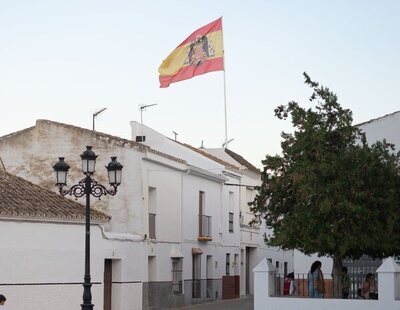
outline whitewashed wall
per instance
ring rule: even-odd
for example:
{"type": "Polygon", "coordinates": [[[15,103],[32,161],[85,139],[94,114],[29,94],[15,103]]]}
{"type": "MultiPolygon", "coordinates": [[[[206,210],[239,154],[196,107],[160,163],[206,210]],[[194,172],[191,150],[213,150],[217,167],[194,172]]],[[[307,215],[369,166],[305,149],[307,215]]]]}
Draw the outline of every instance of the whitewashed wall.
{"type": "MultiPolygon", "coordinates": [[[[79,309],[82,302],[84,267],[84,225],[53,223],[24,222],[0,220],[0,263],[2,267],[0,275],[0,292],[7,297],[7,307],[14,310],[35,309],[58,309],[62,310],[79,309]]],[[[91,240],[92,252],[91,263],[92,289],[92,301],[97,309],[103,309],[103,288],[104,262],[105,258],[126,260],[126,254],[118,253],[118,241],[104,240],[99,226],[93,225],[91,231],[91,240]]],[[[121,292],[113,297],[113,309],[124,310],[141,309],[142,300],[140,280],[138,283],[127,283],[113,284],[114,292],[121,292]]],[[[133,282],[138,279],[132,276],[133,270],[120,270],[119,280],[133,282]]],[[[138,251],[140,246],[135,242],[131,247],[131,251],[138,251]]],[[[118,280],[118,270],[113,270],[117,276],[113,281],[118,280]]]]}
{"type": "MultiPolygon", "coordinates": [[[[180,215],[181,221],[180,225],[182,245],[175,248],[183,254],[183,279],[188,280],[192,279],[192,248],[199,248],[203,251],[201,265],[202,279],[206,279],[206,263],[207,255],[212,255],[212,273],[215,280],[225,275],[226,253],[231,253],[231,274],[239,273],[241,269],[233,264],[235,254],[239,255],[238,261],[240,265],[240,244],[239,213],[239,189],[223,186],[224,181],[236,179],[241,176],[229,175],[223,176],[224,166],[169,139],[152,129],[136,122],[131,122],[132,134],[132,139],[143,133],[146,137],[145,143],[151,147],[158,150],[184,160],[189,164],[189,169],[180,173],[180,180],[174,172],[164,171],[164,176],[152,172],[157,180],[167,182],[174,180],[181,186],[181,205],[177,202],[172,202],[168,196],[162,201],[171,201],[170,213],[165,215],[165,219],[170,218],[172,223],[177,222],[180,215]],[[205,195],[205,205],[204,214],[212,217],[212,241],[198,241],[199,225],[199,191],[203,191],[205,195]],[[228,217],[229,209],[228,203],[229,199],[229,191],[234,193],[233,211],[235,216],[234,223],[234,232],[230,234],[228,217]],[[181,214],[177,213],[177,207],[181,209],[181,214]]],[[[175,239],[170,239],[163,244],[157,243],[151,248],[159,253],[169,254],[171,246],[164,245],[170,243],[175,239]]],[[[168,271],[163,276],[168,279],[168,271]]],[[[165,264],[171,263],[164,259],[165,264]]],[[[173,192],[179,191],[176,187],[173,192]]]]}
{"type": "Polygon", "coordinates": [[[384,138],[388,142],[395,144],[397,151],[400,149],[400,134],[399,136],[400,128],[400,112],[396,112],[373,120],[357,125],[356,126],[366,133],[368,143],[372,144],[377,141],[382,141],[384,138]]]}
{"type": "MultiPolygon", "coordinates": [[[[146,256],[154,256],[155,260],[156,268],[155,272],[157,281],[172,281],[172,276],[171,270],[172,268],[171,255],[180,250],[181,237],[181,180],[182,176],[185,172],[185,165],[172,163],[171,161],[167,161],[162,166],[163,158],[152,158],[152,160],[146,158],[143,162],[143,195],[144,207],[143,220],[147,229],[147,238],[145,244],[146,252],[146,256]],[[149,212],[155,212],[156,216],[156,240],[149,240],[149,231],[148,216],[149,212]],[[154,190],[152,206],[149,206],[149,190],[150,186],[154,190]]],[[[146,269],[146,274],[144,278],[148,282],[148,269],[146,269]]]]}
{"type": "MultiPolygon", "coordinates": [[[[213,263],[213,278],[221,278],[226,272],[226,254],[230,252],[230,274],[241,274],[241,295],[246,294],[246,247],[250,247],[252,251],[249,260],[251,270],[261,258],[266,257],[272,259],[273,263],[279,262],[282,274],[284,263],[288,262],[288,271],[293,271],[293,251],[284,251],[266,246],[263,235],[267,230],[263,223],[259,229],[240,226],[239,214],[242,213],[242,220],[247,223],[253,218],[248,204],[254,197],[255,191],[249,196],[248,191],[245,186],[232,186],[222,185],[222,181],[216,182],[209,179],[205,176],[194,175],[189,172],[182,177],[182,224],[184,264],[184,279],[192,279],[192,266],[191,251],[192,247],[201,248],[203,252],[202,259],[202,278],[206,279],[206,255],[212,255],[213,263]],[[205,215],[212,215],[212,228],[213,240],[206,242],[198,242],[198,196],[200,190],[206,192],[206,204],[205,215]],[[229,232],[229,192],[233,192],[234,233],[229,232]],[[235,254],[239,255],[237,265],[234,264],[235,254]]],[[[259,175],[249,172],[228,170],[225,166],[198,153],[172,141],[156,131],[146,126],[135,122],[131,122],[132,140],[138,135],[146,135],[145,143],[153,148],[187,161],[189,165],[193,165],[211,174],[224,176],[227,183],[255,186],[260,184],[259,175]]],[[[209,153],[238,167],[242,166],[225,153],[222,148],[209,153]]],[[[253,293],[253,275],[250,271],[249,293],[253,293]]]]}

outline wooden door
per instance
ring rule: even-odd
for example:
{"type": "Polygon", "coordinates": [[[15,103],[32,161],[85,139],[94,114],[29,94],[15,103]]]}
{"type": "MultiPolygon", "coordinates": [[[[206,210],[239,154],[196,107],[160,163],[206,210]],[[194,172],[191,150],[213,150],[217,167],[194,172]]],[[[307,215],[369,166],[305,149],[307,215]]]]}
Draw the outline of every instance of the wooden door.
{"type": "Polygon", "coordinates": [[[110,259],[105,259],[104,270],[104,310],[112,310],[111,306],[112,302],[111,298],[112,294],[112,260],[110,259]]]}

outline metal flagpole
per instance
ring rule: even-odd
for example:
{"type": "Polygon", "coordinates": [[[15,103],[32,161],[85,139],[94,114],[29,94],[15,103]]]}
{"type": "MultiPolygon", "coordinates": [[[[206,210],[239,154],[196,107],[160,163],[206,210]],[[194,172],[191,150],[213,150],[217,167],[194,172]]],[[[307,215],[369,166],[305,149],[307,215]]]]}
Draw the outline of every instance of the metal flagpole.
{"type": "MultiPolygon", "coordinates": [[[[222,43],[223,61],[223,74],[224,92],[224,107],[225,125],[225,140],[223,145],[223,149],[227,147],[228,140],[227,125],[227,112],[226,93],[226,86],[225,67],[225,58],[224,43],[223,32],[222,35],[222,43]]],[[[222,23],[222,15],[221,18],[221,27],[223,30],[222,23]]]]}

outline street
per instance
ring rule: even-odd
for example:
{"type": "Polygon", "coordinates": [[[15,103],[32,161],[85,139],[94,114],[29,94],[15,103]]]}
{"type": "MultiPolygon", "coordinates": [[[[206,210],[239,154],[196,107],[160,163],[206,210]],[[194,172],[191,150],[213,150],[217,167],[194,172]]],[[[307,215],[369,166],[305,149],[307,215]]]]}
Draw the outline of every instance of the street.
{"type": "Polygon", "coordinates": [[[254,306],[252,297],[247,298],[238,299],[230,300],[222,300],[214,302],[208,302],[200,304],[193,305],[187,306],[180,308],[172,308],[175,309],[189,309],[200,310],[204,309],[211,310],[221,310],[225,309],[234,310],[253,310],[254,306]]]}

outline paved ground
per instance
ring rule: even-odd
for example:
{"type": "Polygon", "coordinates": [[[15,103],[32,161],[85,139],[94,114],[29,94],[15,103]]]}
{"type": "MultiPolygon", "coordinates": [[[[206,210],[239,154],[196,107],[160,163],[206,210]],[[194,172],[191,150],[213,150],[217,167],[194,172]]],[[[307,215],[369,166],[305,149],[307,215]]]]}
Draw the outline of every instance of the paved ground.
{"type": "Polygon", "coordinates": [[[184,306],[186,307],[178,308],[173,308],[176,309],[186,309],[201,310],[205,309],[210,310],[221,310],[225,309],[234,310],[253,310],[254,306],[253,305],[253,298],[241,298],[243,299],[228,300],[224,300],[213,302],[208,302],[196,305],[184,306]]]}

